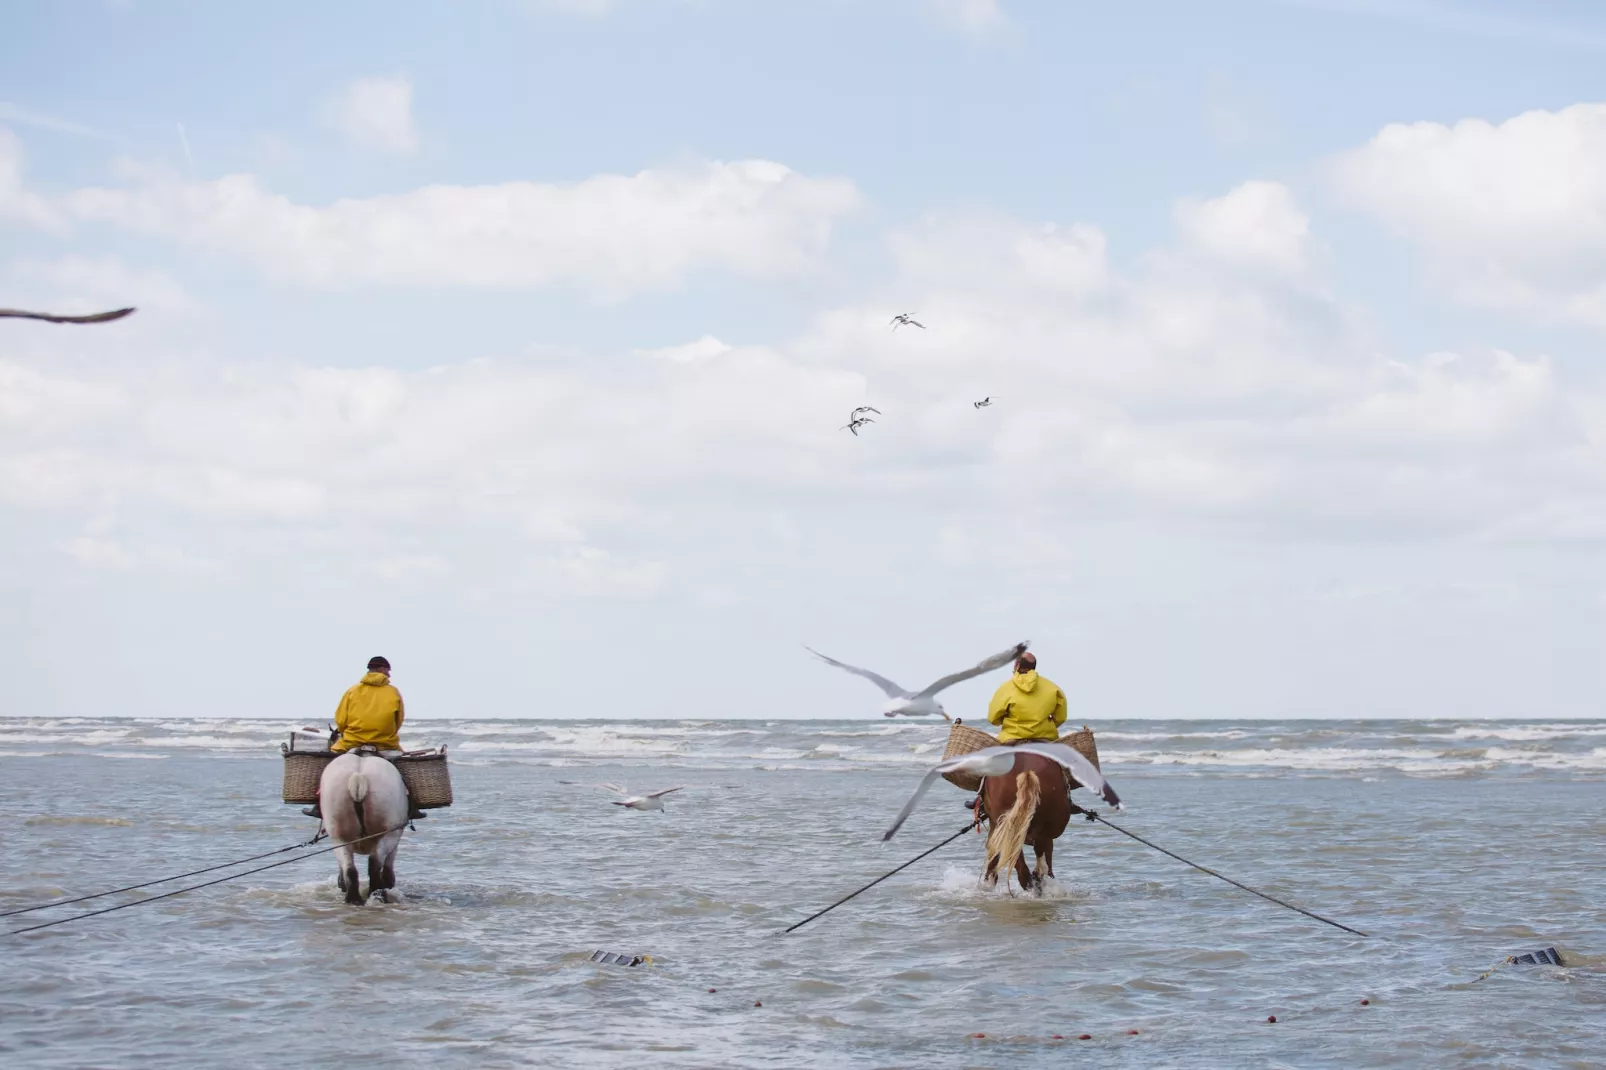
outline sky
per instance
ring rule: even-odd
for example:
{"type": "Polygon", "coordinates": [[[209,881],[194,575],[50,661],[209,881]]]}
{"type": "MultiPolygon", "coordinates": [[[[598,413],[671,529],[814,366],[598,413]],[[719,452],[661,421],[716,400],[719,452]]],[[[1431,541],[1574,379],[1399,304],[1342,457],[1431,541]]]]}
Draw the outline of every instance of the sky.
{"type": "MultiPolygon", "coordinates": [[[[472,5],[68,1],[14,7],[0,45],[0,306],[80,313],[137,304],[133,317],[93,328],[0,319],[0,715],[326,717],[373,653],[389,657],[412,717],[875,717],[877,689],[811,658],[803,644],[915,687],[1027,638],[1073,718],[1599,717],[1606,570],[1606,10],[1580,0],[1131,0],[494,0],[472,5]],[[841,429],[860,404],[881,410],[857,437],[841,429]]],[[[949,712],[979,717],[998,674],[948,691],[949,712]]]]}

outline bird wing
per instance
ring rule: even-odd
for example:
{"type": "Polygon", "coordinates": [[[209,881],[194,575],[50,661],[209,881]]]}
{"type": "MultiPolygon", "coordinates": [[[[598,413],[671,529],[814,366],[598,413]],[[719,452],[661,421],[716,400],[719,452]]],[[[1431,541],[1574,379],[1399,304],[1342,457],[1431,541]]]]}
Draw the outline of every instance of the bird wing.
{"type": "Polygon", "coordinates": [[[922,329],[926,329],[923,324],[913,319],[906,320],[906,322],[922,329]]]}
{"type": "Polygon", "coordinates": [[[82,324],[108,322],[122,318],[134,312],[135,308],[130,307],[112,311],[87,315],[67,316],[8,309],[0,309],[0,317],[35,319],[55,323],[77,323],[82,324]]]}
{"type": "Polygon", "coordinates": [[[827,663],[848,672],[868,679],[881,689],[890,698],[905,698],[914,697],[911,693],[886,678],[868,670],[849,665],[833,659],[805,646],[805,649],[827,663]]]}
{"type": "Polygon", "coordinates": [[[1054,742],[1022,742],[1015,745],[1014,750],[1037,754],[1055,761],[1067,769],[1079,783],[1102,797],[1107,804],[1119,808],[1121,804],[1119,796],[1098,770],[1085,756],[1066,744],[1054,742]]]}
{"type": "Polygon", "coordinates": [[[860,411],[866,411],[875,413],[879,416],[881,414],[880,410],[870,406],[863,406],[860,411]]]}
{"type": "Polygon", "coordinates": [[[657,798],[683,789],[685,785],[681,785],[652,792],[646,794],[645,798],[657,798]]]}
{"type": "Polygon", "coordinates": [[[890,840],[915,809],[919,801],[942,771],[941,765],[931,770],[925,775],[920,784],[906,803],[891,826],[883,835],[883,841],[890,840]]]}
{"type": "Polygon", "coordinates": [[[1029,641],[1022,641],[1010,649],[988,657],[971,668],[941,678],[923,689],[916,697],[930,697],[954,684],[1004,666],[1020,656],[1029,647],[1029,641]]]}
{"type": "Polygon", "coordinates": [[[611,783],[602,782],[595,785],[623,796],[629,796],[628,790],[621,786],[611,783]]]}

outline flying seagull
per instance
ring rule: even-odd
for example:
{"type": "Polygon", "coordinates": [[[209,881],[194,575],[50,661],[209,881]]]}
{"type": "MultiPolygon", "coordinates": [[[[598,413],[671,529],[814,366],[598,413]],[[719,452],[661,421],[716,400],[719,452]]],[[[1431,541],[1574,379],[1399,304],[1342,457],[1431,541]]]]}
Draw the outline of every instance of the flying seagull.
{"type": "Polygon", "coordinates": [[[1056,761],[1081,785],[1098,794],[1110,805],[1119,809],[1121,805],[1119,797],[1113,788],[1087,758],[1066,744],[1044,741],[1019,743],[1012,746],[993,746],[940,762],[928,772],[883,837],[883,841],[890,840],[914,810],[919,801],[939,775],[950,772],[963,771],[982,777],[1007,775],[1013,770],[1016,755],[1021,752],[1036,754],[1056,761]]]}
{"type": "Polygon", "coordinates": [[[873,413],[880,415],[880,410],[870,406],[860,406],[851,411],[849,423],[840,429],[849,430],[857,437],[859,428],[864,425],[875,421],[867,416],[861,415],[865,413],[873,413]]]}
{"type": "Polygon", "coordinates": [[[662,797],[682,789],[684,785],[659,790],[641,795],[631,795],[625,788],[609,783],[603,783],[599,786],[614,792],[623,797],[612,804],[631,809],[643,811],[661,811],[665,809],[662,797]]]}
{"type": "Polygon", "coordinates": [[[992,405],[994,400],[993,396],[987,396],[981,400],[973,402],[973,407],[978,410],[992,405]]]}
{"type": "Polygon", "coordinates": [[[0,309],[0,318],[22,318],[39,320],[55,323],[70,323],[83,324],[109,322],[122,318],[133,313],[137,309],[129,307],[112,311],[88,315],[68,316],[9,309],[0,309]]]}
{"type": "Polygon", "coordinates": [[[908,313],[904,313],[896,316],[889,322],[894,332],[899,326],[908,325],[912,325],[925,330],[925,326],[912,318],[913,314],[908,313]]]}
{"type": "Polygon", "coordinates": [[[945,676],[917,692],[912,692],[873,672],[837,661],[805,646],[808,651],[829,664],[869,680],[881,689],[890,700],[880,711],[887,717],[939,714],[948,720],[948,714],[934,698],[939,692],[957,683],[1007,665],[1026,651],[1029,645],[1028,641],[1022,641],[1010,649],[987,658],[971,668],[945,676]]]}

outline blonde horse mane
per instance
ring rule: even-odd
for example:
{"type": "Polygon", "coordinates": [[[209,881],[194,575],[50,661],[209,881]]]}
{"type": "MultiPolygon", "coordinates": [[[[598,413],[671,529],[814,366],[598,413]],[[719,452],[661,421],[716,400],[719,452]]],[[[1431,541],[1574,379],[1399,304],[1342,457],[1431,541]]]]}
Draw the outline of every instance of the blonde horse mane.
{"type": "Polygon", "coordinates": [[[1036,774],[1029,770],[1016,775],[1016,802],[1005,815],[993,821],[986,842],[986,865],[984,873],[992,870],[994,886],[999,872],[1003,873],[1007,890],[1010,886],[1010,876],[1024,847],[1028,829],[1040,802],[1040,784],[1036,774]]]}

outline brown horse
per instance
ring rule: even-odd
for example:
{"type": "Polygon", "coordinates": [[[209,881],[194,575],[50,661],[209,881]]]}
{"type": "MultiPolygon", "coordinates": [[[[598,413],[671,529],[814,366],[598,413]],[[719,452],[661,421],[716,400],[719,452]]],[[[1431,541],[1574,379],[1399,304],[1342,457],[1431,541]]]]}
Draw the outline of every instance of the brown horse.
{"type": "Polygon", "coordinates": [[[984,778],[980,804],[989,821],[988,854],[984,879],[995,885],[1001,868],[1008,884],[1007,868],[1013,866],[1022,889],[1031,890],[1046,876],[1053,877],[1052,857],[1054,840],[1064,832],[1071,813],[1066,774],[1062,766],[1047,757],[1024,752],[1017,755],[1011,774],[984,778]],[[1028,871],[1022,848],[1028,843],[1035,851],[1035,871],[1028,871]]]}

